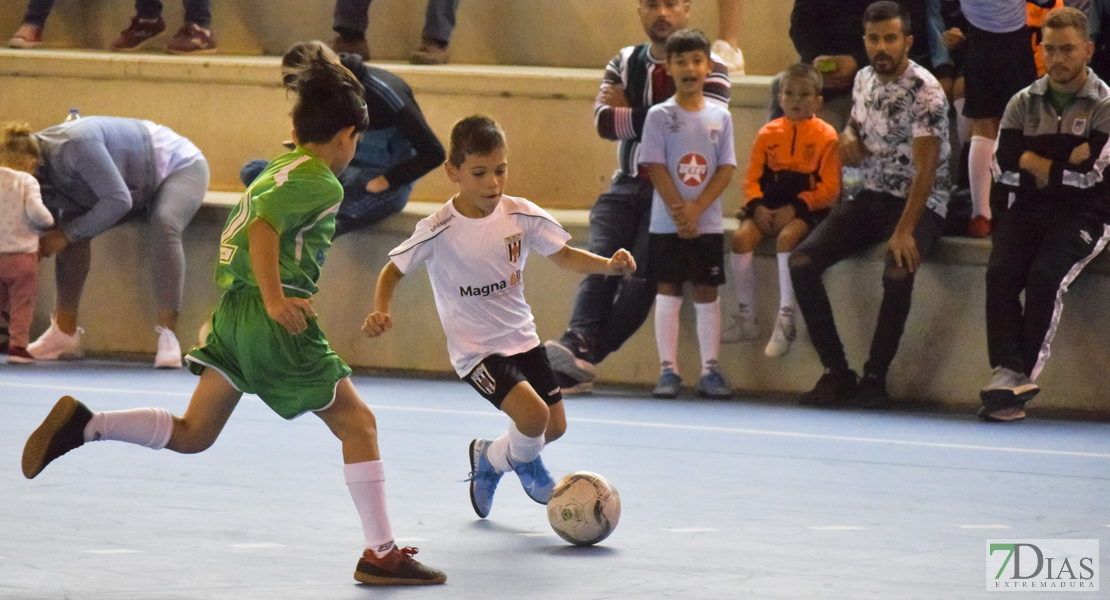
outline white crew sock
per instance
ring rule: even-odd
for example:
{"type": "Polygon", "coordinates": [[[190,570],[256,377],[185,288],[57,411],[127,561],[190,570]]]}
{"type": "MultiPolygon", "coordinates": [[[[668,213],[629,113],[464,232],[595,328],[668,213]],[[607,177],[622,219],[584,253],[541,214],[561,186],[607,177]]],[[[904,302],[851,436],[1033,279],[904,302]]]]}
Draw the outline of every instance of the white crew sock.
{"type": "Polygon", "coordinates": [[[991,217],[990,205],[991,173],[990,169],[995,141],[989,138],[981,136],[971,136],[968,164],[973,216],[980,216],[991,217]]]}
{"type": "Polygon", "coordinates": [[[702,363],[702,375],[707,374],[710,366],[716,366],[718,361],[721,331],[720,304],[719,299],[706,303],[694,303],[696,314],[696,324],[697,334],[702,363]]]}
{"type": "Polygon", "coordinates": [[[745,306],[754,313],[754,278],[752,269],[754,253],[730,253],[730,269],[733,275],[732,279],[737,303],[741,306],[745,306]]]}
{"type": "Polygon", "coordinates": [[[380,557],[389,552],[394,547],[394,538],[388,516],[386,504],[384,467],[381,460],[344,464],[344,477],[361,520],[365,538],[365,547],[380,557]]]}
{"type": "Polygon", "coordinates": [[[795,299],[789,267],[789,260],[790,252],[781,252],[776,254],[778,269],[778,275],[780,298],[780,309],[785,308],[793,308],[795,304],[795,299]]]}
{"type": "Polygon", "coordinates": [[[669,366],[676,374],[678,373],[677,358],[677,348],[678,344],[680,311],[683,301],[682,296],[669,296],[657,293],[655,307],[655,330],[657,346],[661,365],[669,366]]]}
{"type": "Polygon", "coordinates": [[[511,423],[508,430],[509,446],[509,457],[512,462],[518,464],[522,464],[531,462],[539,457],[544,445],[544,434],[537,437],[530,437],[520,432],[515,423],[511,423]]]}
{"type": "Polygon", "coordinates": [[[487,459],[495,471],[499,473],[503,473],[512,469],[509,463],[510,444],[511,444],[509,433],[506,433],[494,440],[486,450],[487,459]]]}
{"type": "Polygon", "coordinates": [[[140,408],[118,411],[95,412],[84,430],[84,438],[86,442],[108,440],[122,441],[154,449],[162,449],[169,443],[173,430],[173,416],[169,411],[159,408],[140,408]]]}

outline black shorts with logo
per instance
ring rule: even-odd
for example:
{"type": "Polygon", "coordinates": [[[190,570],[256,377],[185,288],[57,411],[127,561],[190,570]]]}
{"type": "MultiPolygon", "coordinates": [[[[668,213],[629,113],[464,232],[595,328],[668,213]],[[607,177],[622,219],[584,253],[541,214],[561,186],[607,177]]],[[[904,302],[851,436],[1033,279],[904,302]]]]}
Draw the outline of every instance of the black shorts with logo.
{"type": "Polygon", "coordinates": [[[548,406],[554,405],[562,400],[562,393],[548,359],[545,347],[542,344],[528,351],[510,356],[496,354],[485,357],[482,362],[463,378],[468,383],[481,395],[499,409],[503,400],[516,385],[527,381],[548,406]]]}
{"type": "Polygon", "coordinates": [[[725,282],[724,266],[724,234],[703,234],[691,239],[682,239],[676,234],[652,233],[649,237],[648,245],[649,257],[648,279],[652,284],[663,283],[681,284],[687,281],[697,284],[712,286],[719,286],[725,282]]]}

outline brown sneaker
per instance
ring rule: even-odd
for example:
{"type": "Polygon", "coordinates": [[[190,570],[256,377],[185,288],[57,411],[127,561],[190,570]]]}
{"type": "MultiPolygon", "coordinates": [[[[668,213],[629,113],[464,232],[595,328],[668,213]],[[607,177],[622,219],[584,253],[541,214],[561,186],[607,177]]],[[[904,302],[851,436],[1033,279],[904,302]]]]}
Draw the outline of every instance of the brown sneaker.
{"type": "Polygon", "coordinates": [[[7,349],[8,357],[7,362],[10,364],[23,364],[34,363],[35,361],[34,357],[27,351],[25,347],[16,346],[12,346],[7,349]]]}
{"type": "Polygon", "coordinates": [[[354,39],[346,38],[342,35],[338,35],[330,42],[329,46],[337,53],[342,53],[353,54],[361,56],[364,61],[370,61],[370,52],[368,43],[365,37],[354,39]]]}
{"type": "Polygon", "coordinates": [[[84,445],[84,429],[92,417],[92,413],[85,405],[69,396],[64,396],[55,405],[40,426],[34,431],[26,442],[22,457],[22,470],[26,478],[31,479],[40,473],[50,462],[71,450],[84,445]]]}
{"type": "Polygon", "coordinates": [[[426,566],[411,557],[419,552],[417,548],[409,547],[399,548],[395,546],[390,552],[381,558],[376,557],[372,550],[367,549],[358,562],[354,576],[357,581],[369,585],[420,585],[441,584],[446,581],[446,576],[443,572],[426,566]]]}
{"type": "Polygon", "coordinates": [[[168,53],[180,55],[203,54],[211,54],[216,52],[217,48],[210,29],[201,27],[194,23],[185,23],[175,34],[167,48],[168,53]]]}
{"type": "Polygon", "coordinates": [[[426,65],[435,65],[446,64],[449,59],[449,53],[446,46],[432,40],[424,40],[420,48],[411,55],[410,60],[411,64],[426,65]]]}
{"type": "Polygon", "coordinates": [[[8,42],[8,46],[14,48],[28,49],[35,48],[41,45],[43,37],[41,28],[36,26],[24,23],[20,27],[13,35],[8,42]]]}
{"type": "Polygon", "coordinates": [[[135,51],[140,49],[165,31],[165,23],[161,17],[153,20],[145,20],[136,16],[132,18],[130,26],[122,32],[120,36],[111,46],[111,50],[126,52],[135,51]]]}

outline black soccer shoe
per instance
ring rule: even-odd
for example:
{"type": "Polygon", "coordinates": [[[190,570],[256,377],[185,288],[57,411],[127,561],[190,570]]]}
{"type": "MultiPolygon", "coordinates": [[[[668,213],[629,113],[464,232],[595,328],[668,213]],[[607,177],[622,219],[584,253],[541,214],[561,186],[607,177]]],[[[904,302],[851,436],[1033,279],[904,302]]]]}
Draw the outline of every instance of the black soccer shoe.
{"type": "Polygon", "coordinates": [[[92,417],[92,412],[80,402],[69,396],[63,396],[54,406],[44,421],[31,435],[26,442],[22,458],[22,470],[26,478],[30,479],[35,477],[51,462],[69,451],[84,444],[84,429],[92,417]]]}

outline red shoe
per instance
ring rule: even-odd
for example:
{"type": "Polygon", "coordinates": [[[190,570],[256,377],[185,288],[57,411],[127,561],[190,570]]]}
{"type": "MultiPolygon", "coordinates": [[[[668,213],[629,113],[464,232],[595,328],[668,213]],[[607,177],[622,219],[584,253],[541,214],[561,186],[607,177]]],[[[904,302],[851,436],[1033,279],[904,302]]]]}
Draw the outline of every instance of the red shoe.
{"type": "Polygon", "coordinates": [[[986,238],[991,235],[992,227],[992,221],[986,217],[981,215],[977,215],[970,220],[968,226],[968,236],[975,238],[986,238]]]}
{"type": "Polygon", "coordinates": [[[13,346],[8,348],[8,357],[7,362],[10,364],[21,364],[34,363],[35,361],[34,357],[27,351],[25,347],[13,346]]]}
{"type": "Polygon", "coordinates": [[[8,46],[14,48],[29,49],[39,47],[42,43],[43,36],[42,28],[25,23],[15,32],[8,42],[8,46]]]}
{"type": "Polygon", "coordinates": [[[217,49],[210,29],[201,27],[194,23],[185,23],[175,34],[167,48],[169,53],[180,55],[207,54],[215,53],[217,49]]]}
{"type": "Polygon", "coordinates": [[[367,549],[358,562],[354,576],[357,581],[370,585],[418,585],[441,584],[446,581],[446,576],[443,572],[426,566],[412,558],[419,550],[411,547],[399,548],[395,546],[390,552],[381,558],[377,557],[372,550],[367,549]]]}
{"type": "Polygon", "coordinates": [[[121,32],[120,37],[111,45],[111,50],[127,52],[138,50],[157,37],[165,31],[165,23],[161,17],[153,20],[147,20],[134,16],[128,28],[121,32]]]}

